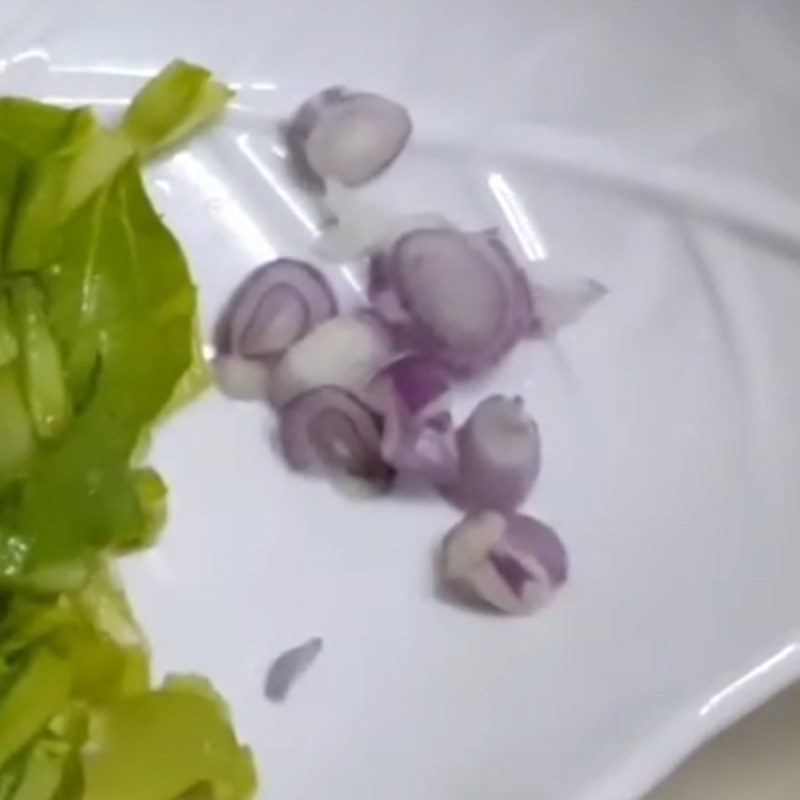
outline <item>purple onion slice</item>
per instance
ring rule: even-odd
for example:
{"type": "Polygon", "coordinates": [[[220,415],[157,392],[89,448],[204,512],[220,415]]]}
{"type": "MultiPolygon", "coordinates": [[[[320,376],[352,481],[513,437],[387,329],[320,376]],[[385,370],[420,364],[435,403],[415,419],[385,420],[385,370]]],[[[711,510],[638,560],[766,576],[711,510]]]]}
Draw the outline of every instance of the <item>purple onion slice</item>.
{"type": "Polygon", "coordinates": [[[435,485],[443,487],[451,485],[458,478],[458,463],[454,428],[451,415],[446,411],[429,418],[404,418],[401,414],[387,415],[384,420],[384,434],[381,446],[382,458],[399,472],[420,477],[435,485]]]}
{"type": "Polygon", "coordinates": [[[393,472],[383,461],[380,450],[381,438],[380,421],[376,414],[355,395],[334,386],[323,386],[305,392],[288,403],[280,412],[280,439],[287,462],[294,470],[352,477],[380,487],[388,485],[393,472]]]}
{"type": "Polygon", "coordinates": [[[533,334],[536,330],[536,312],[532,287],[527,274],[517,263],[511,251],[501,238],[498,229],[491,228],[472,235],[473,244],[483,251],[487,260],[493,263],[503,283],[508,300],[511,313],[508,319],[508,336],[516,342],[519,337],[533,334]]]}
{"type": "Polygon", "coordinates": [[[468,515],[449,532],[444,541],[441,564],[443,581],[459,598],[487,605],[508,614],[528,614],[546,605],[560,586],[566,581],[568,573],[568,557],[562,542],[552,529],[537,519],[516,513],[506,514],[491,510],[475,512],[468,515]]]}
{"type": "Polygon", "coordinates": [[[349,187],[362,185],[382,172],[393,162],[404,148],[412,132],[412,122],[407,110],[396,102],[372,93],[350,91],[339,85],[324,90],[305,101],[295,114],[287,130],[287,142],[298,171],[318,187],[325,181],[332,180],[349,187]]]}
{"type": "Polygon", "coordinates": [[[474,410],[457,434],[459,473],[457,481],[447,492],[448,496],[461,507],[468,510],[489,509],[513,511],[526,499],[539,473],[541,464],[539,430],[535,422],[526,412],[521,398],[509,398],[496,395],[483,400],[474,410]]]}
{"type": "Polygon", "coordinates": [[[219,321],[216,332],[216,345],[218,353],[225,355],[231,354],[254,359],[272,359],[309,332],[314,326],[336,315],[338,308],[336,300],[326,280],[317,270],[307,263],[291,259],[278,259],[255,270],[236,290],[219,321]]]}
{"type": "Polygon", "coordinates": [[[435,357],[457,374],[474,374],[494,364],[534,327],[533,300],[526,278],[494,231],[467,235],[450,227],[418,230],[401,236],[388,251],[378,254],[372,259],[370,292],[375,306],[416,351],[435,357]]]}
{"type": "Polygon", "coordinates": [[[400,358],[376,375],[365,390],[364,395],[372,407],[382,415],[383,431],[381,450],[384,460],[400,472],[420,476],[437,485],[451,484],[458,474],[455,441],[455,432],[451,416],[444,408],[444,401],[450,389],[450,379],[440,364],[429,357],[412,354],[400,358]]]}
{"type": "Polygon", "coordinates": [[[398,401],[406,412],[413,416],[424,416],[436,406],[436,411],[451,389],[451,379],[447,372],[437,360],[427,356],[415,354],[408,354],[397,359],[388,365],[375,376],[371,382],[368,391],[376,396],[376,402],[385,394],[389,394],[398,401]]]}
{"type": "Polygon", "coordinates": [[[391,332],[376,313],[368,309],[361,309],[352,314],[338,316],[319,325],[289,348],[273,368],[270,379],[270,401],[278,408],[304,392],[323,385],[332,385],[357,391],[363,388],[374,375],[395,357],[395,343],[391,332]]]}

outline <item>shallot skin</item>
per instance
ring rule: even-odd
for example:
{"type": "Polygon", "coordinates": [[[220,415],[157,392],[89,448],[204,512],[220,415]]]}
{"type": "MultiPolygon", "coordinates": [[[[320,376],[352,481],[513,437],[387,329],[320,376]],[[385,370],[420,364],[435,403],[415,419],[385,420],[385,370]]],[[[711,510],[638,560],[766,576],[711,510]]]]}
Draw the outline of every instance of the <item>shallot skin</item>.
{"type": "Polygon", "coordinates": [[[608,288],[597,280],[586,278],[575,278],[544,286],[534,287],[534,294],[536,305],[536,314],[534,332],[542,337],[550,337],[563,328],[571,325],[578,321],[598,302],[608,293],[608,288]]]}
{"type": "Polygon", "coordinates": [[[280,703],[284,701],[293,685],[303,673],[307,671],[323,650],[323,639],[315,637],[298,646],[289,649],[276,658],[269,669],[264,690],[267,698],[276,703],[280,703]]]}

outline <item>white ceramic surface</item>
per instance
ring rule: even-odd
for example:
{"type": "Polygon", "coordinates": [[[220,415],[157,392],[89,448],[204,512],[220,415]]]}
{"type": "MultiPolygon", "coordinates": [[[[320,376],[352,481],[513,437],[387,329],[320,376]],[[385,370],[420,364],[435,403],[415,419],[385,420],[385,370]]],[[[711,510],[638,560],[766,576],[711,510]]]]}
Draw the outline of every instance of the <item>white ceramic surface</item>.
{"type": "Polygon", "coordinates": [[[796,683],[789,689],[781,693],[745,719],[724,732],[694,755],[652,793],[647,795],[647,800],[779,800],[797,800],[797,788],[800,783],[800,762],[797,757],[800,746],[800,684],[796,683]]]}
{"type": "MultiPolygon", "coordinates": [[[[465,226],[500,224],[534,272],[590,274],[613,290],[586,320],[551,344],[524,345],[484,385],[461,392],[460,411],[487,388],[524,393],[544,430],[544,473],[529,508],[561,530],[573,557],[573,580],[551,608],[533,619],[503,620],[470,615],[433,597],[430,554],[455,515],[440,502],[390,499],[355,504],[323,485],[289,475],[268,445],[269,414],[210,395],[169,424],[157,440],[154,458],[172,484],[172,520],[160,548],[127,564],[127,578],[161,668],[206,671],[231,700],[242,735],[254,745],[273,800],[625,800],[639,796],[700,742],[799,675],[800,612],[796,510],[800,486],[800,349],[795,316],[800,298],[800,161],[795,154],[800,118],[800,6],[793,0],[605,0],[403,0],[363,1],[7,0],[0,8],[0,89],[67,103],[93,103],[112,116],[147,76],[176,55],[204,62],[241,89],[226,123],[148,171],[153,196],[182,240],[197,272],[207,323],[243,273],[274,253],[307,255],[319,224],[315,210],[287,181],[275,123],[306,94],[333,81],[387,92],[410,104],[418,124],[412,149],[371,192],[391,209],[444,211],[465,226]],[[325,636],[327,649],[284,708],[271,707],[262,697],[263,672],[274,654],[312,635],[325,636]]],[[[356,299],[347,266],[331,265],[342,293],[356,299]]]]}

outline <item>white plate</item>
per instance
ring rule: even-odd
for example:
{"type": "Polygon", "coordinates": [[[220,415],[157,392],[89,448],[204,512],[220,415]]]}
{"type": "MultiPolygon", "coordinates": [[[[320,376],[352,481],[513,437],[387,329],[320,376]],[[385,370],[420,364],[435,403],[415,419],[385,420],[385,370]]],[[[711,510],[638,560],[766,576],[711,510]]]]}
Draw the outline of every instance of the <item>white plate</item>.
{"type": "Polygon", "coordinates": [[[111,115],[152,71],[177,55],[202,61],[242,88],[235,108],[222,126],[149,171],[153,196],[186,246],[202,288],[207,322],[242,275],[273,253],[307,255],[316,225],[314,212],[284,178],[274,123],[306,94],[332,81],[384,91],[410,104],[418,124],[413,148],[374,191],[395,209],[444,211],[467,226],[501,224],[534,269],[583,272],[605,281],[614,291],[586,320],[551,344],[524,345],[484,386],[461,393],[461,410],[488,388],[524,393],[543,428],[546,468],[529,507],[560,530],[572,553],[573,580],[548,611],[528,620],[488,619],[437,601],[431,587],[431,553],[455,515],[439,501],[348,501],[324,485],[290,476],[268,445],[269,414],[210,395],[166,427],[154,456],[172,484],[172,522],[160,548],[130,563],[126,574],[161,668],[206,671],[230,699],[242,734],[254,747],[273,800],[624,800],[638,796],[699,743],[800,673],[797,497],[800,489],[800,353],[795,312],[800,305],[800,160],[797,155],[800,6],[790,0],[671,2],[504,0],[327,0],[195,2],[188,0],[7,0],[0,11],[0,88],[68,103],[92,102],[111,115]],[[273,655],[313,634],[325,637],[327,649],[284,708],[271,706],[261,697],[264,672],[273,655]]]}

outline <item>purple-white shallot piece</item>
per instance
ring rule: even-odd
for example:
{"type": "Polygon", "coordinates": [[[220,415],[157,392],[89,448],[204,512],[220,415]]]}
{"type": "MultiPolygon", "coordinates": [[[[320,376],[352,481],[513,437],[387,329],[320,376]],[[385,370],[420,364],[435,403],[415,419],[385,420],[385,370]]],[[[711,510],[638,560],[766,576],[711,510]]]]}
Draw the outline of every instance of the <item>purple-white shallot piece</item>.
{"type": "Polygon", "coordinates": [[[351,314],[338,316],[319,325],[289,348],[273,368],[270,378],[270,401],[278,409],[303,392],[322,386],[335,386],[356,391],[365,386],[372,376],[394,358],[395,350],[393,335],[378,315],[369,310],[364,309],[351,314]]]}
{"type": "Polygon", "coordinates": [[[456,482],[445,490],[447,494],[457,505],[467,510],[488,509],[512,511],[520,506],[529,494],[539,473],[541,464],[541,449],[539,429],[535,422],[527,413],[522,399],[494,395],[480,402],[457,433],[457,444],[459,472],[456,482]]]}
{"type": "Polygon", "coordinates": [[[370,293],[376,308],[399,332],[407,346],[422,354],[434,357],[456,374],[475,374],[495,364],[524,336],[531,335],[535,328],[533,299],[527,278],[494,231],[469,234],[450,228],[433,228],[413,231],[398,238],[389,249],[374,256],[372,261],[370,293]]]}
{"type": "Polygon", "coordinates": [[[367,92],[354,92],[338,85],[324,90],[305,101],[296,112],[287,129],[287,143],[295,164],[301,176],[318,186],[329,180],[349,187],[362,185],[382,172],[393,162],[404,148],[412,133],[412,121],[406,109],[390,99],[367,92]]]}
{"type": "Polygon", "coordinates": [[[441,564],[443,582],[458,598],[486,605],[509,614],[528,614],[546,605],[560,586],[567,580],[568,558],[565,548],[556,533],[541,521],[518,513],[506,514],[490,510],[470,513],[447,534],[443,546],[441,564]]]}
{"type": "Polygon", "coordinates": [[[311,331],[314,326],[338,314],[338,306],[332,291],[322,274],[309,264],[294,259],[282,258],[268,263],[252,272],[233,294],[218,323],[215,334],[215,345],[218,355],[234,355],[250,359],[272,360],[311,331]]]}
{"type": "Polygon", "coordinates": [[[395,360],[376,375],[364,391],[365,398],[381,415],[383,422],[381,450],[383,458],[399,472],[419,476],[436,485],[447,485],[454,481],[458,473],[455,440],[455,431],[450,413],[446,410],[445,401],[451,385],[450,377],[440,364],[430,357],[411,354],[395,360]]]}
{"type": "Polygon", "coordinates": [[[321,473],[334,477],[354,478],[380,489],[387,487],[394,472],[384,463],[381,453],[381,429],[379,416],[355,395],[338,387],[323,386],[306,391],[281,408],[279,419],[279,437],[286,460],[292,469],[304,472],[321,473]]]}

